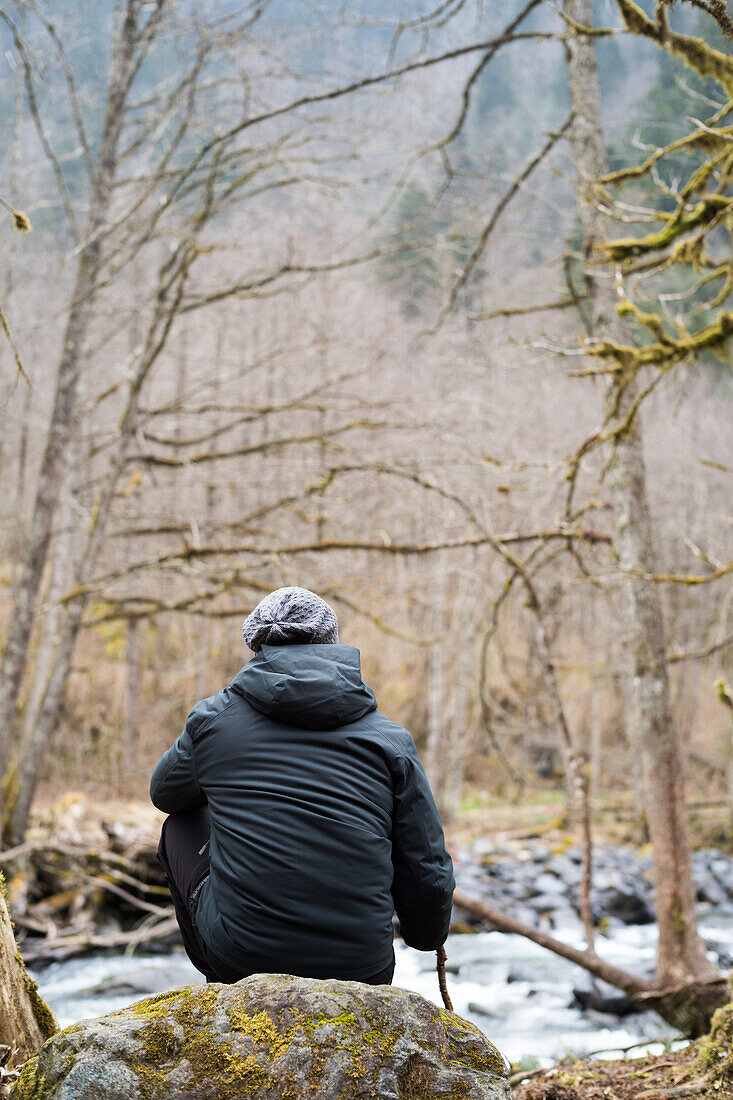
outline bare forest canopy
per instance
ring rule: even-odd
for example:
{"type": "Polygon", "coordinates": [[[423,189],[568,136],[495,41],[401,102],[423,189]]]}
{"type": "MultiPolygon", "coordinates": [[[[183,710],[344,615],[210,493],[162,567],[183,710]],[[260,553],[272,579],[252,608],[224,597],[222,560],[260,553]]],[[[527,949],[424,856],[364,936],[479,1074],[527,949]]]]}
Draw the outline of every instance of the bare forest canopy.
{"type": "MultiPolygon", "coordinates": [[[[488,793],[509,794],[568,775],[568,747],[590,758],[593,793],[633,792],[638,776],[629,752],[622,581],[606,446],[611,443],[602,371],[623,359],[616,346],[582,344],[593,325],[576,188],[566,51],[577,26],[541,0],[421,3],[127,3],[2,4],[0,88],[3,121],[1,309],[7,326],[0,353],[4,419],[1,440],[0,610],[6,642],[0,746],[6,841],[20,841],[37,784],[52,794],[71,787],[144,798],[151,765],[178,733],[191,702],[220,688],[246,658],[239,625],[261,594],[282,584],[305,584],[334,603],[344,641],[358,645],[383,710],[414,730],[447,816],[456,810],[466,779],[488,793]],[[16,233],[11,212],[26,214],[33,232],[16,233]]],[[[602,112],[609,172],[635,171],[595,194],[626,246],[612,256],[632,331],[624,362],[642,381],[640,407],[655,558],[644,574],[662,602],[674,721],[681,740],[691,791],[726,799],[731,765],[731,713],[725,704],[733,631],[733,380],[730,357],[730,120],[725,62],[700,69],[638,21],[644,13],[730,59],[730,41],[703,5],[642,3],[631,30],[620,2],[595,4],[602,112]],[[656,231],[661,238],[643,251],[635,242],[656,231]],[[631,350],[651,347],[639,364],[631,350]]]]}

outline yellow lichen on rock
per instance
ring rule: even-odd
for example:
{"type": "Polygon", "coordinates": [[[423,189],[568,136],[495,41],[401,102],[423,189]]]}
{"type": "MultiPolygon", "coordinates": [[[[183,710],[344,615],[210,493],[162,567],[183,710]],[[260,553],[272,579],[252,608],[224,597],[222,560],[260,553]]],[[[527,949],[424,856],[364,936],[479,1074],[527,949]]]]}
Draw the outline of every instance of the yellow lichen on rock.
{"type": "Polygon", "coordinates": [[[733,1002],[717,1010],[713,1016],[710,1033],[699,1042],[698,1065],[700,1069],[706,1072],[711,1087],[722,1097],[730,1095],[733,1085],[733,1002]]]}
{"type": "Polygon", "coordinates": [[[476,1027],[411,992],[385,987],[264,974],[251,976],[236,984],[186,988],[145,999],[117,1013],[78,1024],[47,1043],[35,1064],[27,1067],[12,1100],[51,1100],[60,1094],[88,1100],[108,1094],[111,1081],[115,1100],[165,1100],[194,1095],[202,1100],[305,1100],[325,1097],[340,1100],[396,1095],[402,1100],[510,1100],[503,1060],[476,1027]]]}

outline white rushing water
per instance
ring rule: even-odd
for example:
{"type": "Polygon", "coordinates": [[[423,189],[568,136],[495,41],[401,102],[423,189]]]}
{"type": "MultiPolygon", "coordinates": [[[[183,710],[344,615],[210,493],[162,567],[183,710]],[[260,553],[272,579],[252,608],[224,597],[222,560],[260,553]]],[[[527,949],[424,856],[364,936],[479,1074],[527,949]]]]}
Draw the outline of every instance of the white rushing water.
{"type": "MultiPolygon", "coordinates": [[[[638,1053],[661,1051],[663,1041],[677,1037],[670,1026],[653,1013],[640,1013],[621,1018],[572,1006],[574,986],[588,986],[588,977],[580,968],[517,936],[486,932],[472,935],[451,935],[447,941],[448,983],[455,1011],[475,1023],[512,1063],[530,1057],[545,1065],[565,1055],[606,1051],[608,1057],[618,1056],[618,1050],[639,1043],[638,1053]]],[[[150,994],[202,981],[181,950],[157,955],[97,955],[55,963],[36,974],[42,993],[58,1017],[61,1026],[118,1009],[150,994]]],[[[652,970],[656,945],[656,926],[617,926],[609,938],[599,937],[598,952],[603,958],[635,973],[652,970]]],[[[434,953],[413,951],[399,941],[395,944],[397,961],[394,986],[416,991],[440,1005],[434,953]]],[[[729,941],[732,919],[710,914],[701,927],[711,940],[729,941]]],[[[558,929],[557,937],[573,943],[571,930],[558,929]]]]}

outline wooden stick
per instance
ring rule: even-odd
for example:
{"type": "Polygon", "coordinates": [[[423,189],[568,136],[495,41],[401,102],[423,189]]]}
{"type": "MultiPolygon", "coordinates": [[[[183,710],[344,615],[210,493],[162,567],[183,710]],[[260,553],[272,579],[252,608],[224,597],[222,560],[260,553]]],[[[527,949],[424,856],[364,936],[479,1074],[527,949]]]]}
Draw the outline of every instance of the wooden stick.
{"type": "Polygon", "coordinates": [[[437,970],[439,986],[444,1005],[448,1011],[453,1012],[453,1005],[447,989],[446,973],[445,969],[446,955],[445,949],[442,944],[437,950],[437,970]]]}

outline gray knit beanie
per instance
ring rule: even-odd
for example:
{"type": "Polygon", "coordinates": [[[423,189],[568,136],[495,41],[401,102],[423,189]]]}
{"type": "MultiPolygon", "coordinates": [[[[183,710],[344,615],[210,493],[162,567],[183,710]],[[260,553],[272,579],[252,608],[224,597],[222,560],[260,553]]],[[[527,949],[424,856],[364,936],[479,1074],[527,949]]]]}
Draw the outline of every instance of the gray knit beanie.
{"type": "Polygon", "coordinates": [[[338,642],[338,624],[336,614],[326,601],[310,590],[298,586],[278,588],[262,599],[246,619],[242,629],[243,640],[253,652],[258,652],[263,645],[310,644],[315,643],[329,644],[338,642]]]}

